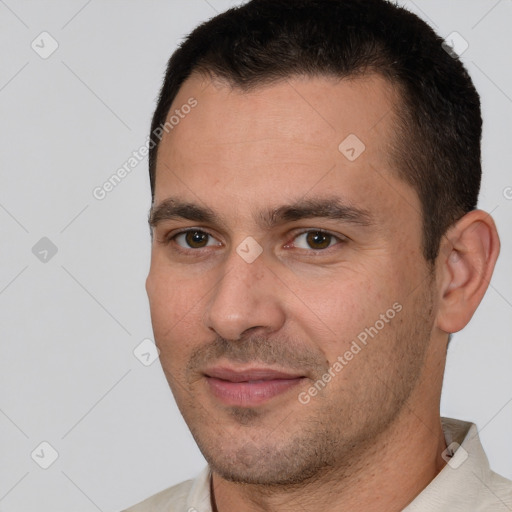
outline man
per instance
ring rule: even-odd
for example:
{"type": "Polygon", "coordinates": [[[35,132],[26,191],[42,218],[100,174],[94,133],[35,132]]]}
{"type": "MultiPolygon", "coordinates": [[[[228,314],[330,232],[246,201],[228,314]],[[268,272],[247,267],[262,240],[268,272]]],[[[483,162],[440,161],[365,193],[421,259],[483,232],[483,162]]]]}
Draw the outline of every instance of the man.
{"type": "Polygon", "coordinates": [[[512,483],[490,471],[474,425],[440,417],[439,404],[449,336],[469,323],[488,286],[499,250],[499,240],[492,217],[476,208],[481,175],[480,160],[481,115],[478,95],[462,64],[425,23],[407,11],[383,0],[255,0],[200,25],[171,57],[152,125],[153,148],[149,158],[153,201],[150,216],[153,240],[151,268],[147,281],[154,333],[164,371],[182,414],[209,465],[198,478],[168,489],[134,507],[129,511],[402,511],[512,511],[512,483]]]}

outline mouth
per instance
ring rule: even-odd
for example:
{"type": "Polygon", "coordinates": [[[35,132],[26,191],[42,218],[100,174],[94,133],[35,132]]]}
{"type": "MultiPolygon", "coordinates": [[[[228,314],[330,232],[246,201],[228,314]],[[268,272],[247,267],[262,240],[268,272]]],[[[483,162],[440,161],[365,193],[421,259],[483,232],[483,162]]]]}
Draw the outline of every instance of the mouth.
{"type": "Polygon", "coordinates": [[[209,389],[214,396],[226,405],[251,407],[265,403],[277,396],[283,394],[302,383],[306,377],[301,374],[266,368],[253,368],[241,370],[228,367],[215,367],[205,371],[204,375],[207,381],[209,389]]]}

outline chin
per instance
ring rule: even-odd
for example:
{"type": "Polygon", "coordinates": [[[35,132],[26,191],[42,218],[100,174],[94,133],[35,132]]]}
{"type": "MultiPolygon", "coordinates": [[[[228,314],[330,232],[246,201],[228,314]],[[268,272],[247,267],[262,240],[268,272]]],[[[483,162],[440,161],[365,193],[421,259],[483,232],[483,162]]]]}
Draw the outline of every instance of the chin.
{"type": "Polygon", "coordinates": [[[260,437],[260,442],[254,441],[249,430],[243,435],[244,427],[240,427],[242,431],[237,438],[233,433],[229,440],[224,437],[219,441],[211,438],[206,442],[200,439],[198,444],[205,458],[214,472],[225,480],[248,485],[277,486],[286,486],[301,485],[321,474],[333,466],[333,453],[322,452],[323,457],[319,457],[319,452],[309,445],[309,450],[302,440],[289,437],[280,444],[278,438],[270,444],[268,434],[260,437]]]}

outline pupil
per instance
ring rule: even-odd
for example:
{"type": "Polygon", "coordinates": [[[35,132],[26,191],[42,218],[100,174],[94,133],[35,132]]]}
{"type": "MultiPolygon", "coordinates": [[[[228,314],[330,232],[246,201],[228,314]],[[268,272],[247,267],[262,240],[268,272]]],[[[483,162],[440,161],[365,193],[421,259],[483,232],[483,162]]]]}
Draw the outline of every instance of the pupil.
{"type": "Polygon", "coordinates": [[[207,243],[207,239],[208,235],[206,233],[199,231],[191,231],[186,234],[186,240],[188,245],[195,248],[204,247],[207,243]]]}
{"type": "Polygon", "coordinates": [[[321,249],[325,248],[329,246],[331,241],[331,235],[326,233],[318,232],[310,232],[307,236],[307,242],[312,248],[317,249],[321,249]]]}

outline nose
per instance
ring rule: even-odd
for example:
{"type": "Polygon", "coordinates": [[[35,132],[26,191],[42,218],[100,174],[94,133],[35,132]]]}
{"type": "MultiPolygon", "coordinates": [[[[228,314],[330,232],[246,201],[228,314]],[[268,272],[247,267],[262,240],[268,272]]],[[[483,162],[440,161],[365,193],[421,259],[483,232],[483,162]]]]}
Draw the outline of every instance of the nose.
{"type": "Polygon", "coordinates": [[[225,263],[223,276],[219,280],[208,302],[204,318],[207,328],[223,338],[231,340],[238,340],[250,332],[259,331],[265,334],[276,332],[283,326],[285,319],[284,303],[281,299],[283,291],[279,286],[279,282],[266,264],[262,255],[250,264],[234,251],[229,256],[225,263]]]}

